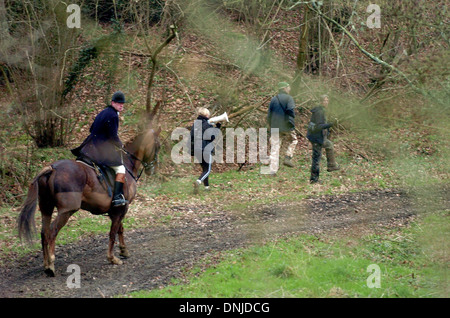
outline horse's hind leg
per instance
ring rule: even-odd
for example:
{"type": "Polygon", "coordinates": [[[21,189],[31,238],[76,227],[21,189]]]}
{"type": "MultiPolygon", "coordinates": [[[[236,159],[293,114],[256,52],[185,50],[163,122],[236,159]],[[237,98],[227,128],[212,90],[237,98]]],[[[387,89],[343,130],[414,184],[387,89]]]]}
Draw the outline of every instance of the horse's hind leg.
{"type": "Polygon", "coordinates": [[[53,206],[45,205],[40,203],[40,208],[42,216],[42,220],[41,239],[43,254],[44,264],[44,268],[46,272],[47,272],[50,266],[49,246],[50,232],[50,226],[54,207],[53,206]]]}
{"type": "Polygon", "coordinates": [[[39,179],[39,206],[42,218],[41,239],[43,255],[44,266],[45,272],[48,272],[51,264],[50,257],[49,248],[49,244],[51,233],[51,225],[52,215],[55,207],[55,203],[54,198],[51,192],[49,184],[53,183],[48,180],[54,175],[39,179]]]}
{"type": "Polygon", "coordinates": [[[48,243],[48,251],[49,255],[48,268],[44,271],[51,277],[55,276],[55,268],[54,264],[55,260],[55,246],[56,238],[59,232],[64,226],[67,222],[72,214],[78,210],[68,211],[64,211],[58,210],[58,215],[52,223],[50,227],[50,233],[48,243]]]}

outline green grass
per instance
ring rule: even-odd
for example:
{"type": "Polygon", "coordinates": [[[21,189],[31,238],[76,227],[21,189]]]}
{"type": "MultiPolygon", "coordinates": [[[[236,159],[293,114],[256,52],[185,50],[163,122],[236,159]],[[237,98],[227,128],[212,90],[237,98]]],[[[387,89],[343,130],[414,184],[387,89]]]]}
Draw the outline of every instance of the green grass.
{"type": "Polygon", "coordinates": [[[201,265],[190,270],[184,280],[174,280],[171,285],[159,290],[133,292],[127,297],[172,297],[226,297],[360,297],[448,297],[448,289],[446,277],[448,265],[445,253],[441,248],[448,251],[448,243],[444,239],[436,246],[434,231],[440,231],[443,235],[449,233],[448,213],[437,213],[401,231],[388,231],[380,235],[372,235],[359,238],[339,238],[319,239],[313,236],[303,235],[280,240],[259,246],[227,252],[218,263],[213,260],[203,260],[201,265]],[[367,281],[373,281],[368,277],[374,272],[367,269],[372,263],[380,267],[380,288],[369,288],[367,281]]]}
{"type": "MultiPolygon", "coordinates": [[[[432,156],[405,156],[402,160],[398,159],[375,162],[368,162],[364,160],[356,160],[345,153],[338,153],[338,158],[343,168],[339,173],[328,173],[324,168],[321,175],[322,185],[318,187],[308,184],[309,154],[298,154],[294,159],[296,168],[281,167],[276,178],[260,174],[260,165],[246,166],[241,171],[237,171],[237,167],[221,173],[213,172],[210,177],[211,190],[207,192],[201,188],[200,195],[192,196],[192,183],[201,172],[196,165],[193,169],[186,165],[180,168],[182,175],[171,178],[164,182],[143,179],[138,185],[138,192],[141,197],[154,200],[154,204],[168,206],[172,204],[193,205],[201,204],[232,212],[241,212],[258,205],[292,202],[297,202],[307,197],[326,194],[330,195],[379,188],[400,188],[413,189],[418,201],[428,200],[432,206],[436,204],[431,191],[447,181],[448,175],[447,159],[436,154],[432,156]]],[[[110,224],[109,219],[105,217],[94,216],[86,212],[79,212],[72,217],[67,227],[63,229],[58,237],[58,245],[77,241],[80,236],[85,235],[104,234],[108,232],[110,224]]],[[[21,197],[11,199],[14,205],[4,205],[0,210],[0,247],[8,253],[23,253],[24,247],[17,238],[15,220],[18,214],[17,208],[27,194],[25,185],[21,197]]],[[[59,158],[69,158],[69,149],[57,148],[55,149],[36,149],[30,155],[35,162],[51,162],[59,158]]],[[[141,214],[134,219],[129,214],[125,219],[125,229],[148,226],[140,219],[145,214],[141,214]]],[[[25,164],[15,167],[23,170],[22,174],[34,175],[41,166],[37,165],[27,168],[25,164]]],[[[155,222],[163,224],[170,224],[174,215],[162,213],[155,222]]],[[[36,224],[39,232],[40,228],[39,212],[37,212],[36,224]]],[[[142,205],[139,209],[146,207],[142,205]]]]}
{"type": "MultiPolygon", "coordinates": [[[[210,192],[200,191],[200,198],[205,198],[209,200],[229,198],[229,204],[243,202],[236,197],[246,197],[263,202],[281,198],[298,200],[300,196],[308,196],[313,188],[309,183],[309,163],[305,162],[303,154],[299,154],[294,160],[296,168],[289,168],[282,166],[274,178],[260,173],[261,164],[256,164],[250,167],[246,167],[241,171],[237,171],[237,167],[220,173],[214,171],[216,163],[213,166],[213,170],[210,176],[210,192]]],[[[321,178],[324,190],[329,190],[329,193],[336,194],[356,186],[361,191],[360,185],[355,185],[355,181],[364,185],[364,189],[378,188],[380,181],[375,178],[373,173],[367,176],[364,174],[375,168],[384,172],[388,177],[389,167],[363,162],[365,163],[351,163],[344,166],[344,171],[337,173],[328,173],[323,162],[321,178]],[[341,185],[346,188],[340,190],[341,185]]],[[[192,199],[192,184],[201,172],[195,165],[193,169],[183,170],[183,176],[170,179],[163,183],[148,183],[140,185],[139,190],[153,197],[164,195],[175,196],[179,199],[192,199]]],[[[393,178],[382,180],[387,185],[392,185],[393,178]]]]}
{"type": "MultiPolygon", "coordinates": [[[[308,236],[295,237],[248,249],[227,252],[222,263],[216,264],[210,259],[209,267],[203,266],[193,270],[189,279],[190,284],[184,285],[179,281],[161,291],[145,291],[131,295],[135,297],[422,297],[446,295],[446,254],[449,245],[439,240],[448,236],[448,222],[443,215],[428,218],[426,227],[414,226],[411,230],[369,236],[358,239],[343,238],[334,240],[326,237],[321,240],[308,236]],[[366,286],[367,268],[371,264],[379,264],[382,274],[381,289],[371,289],[366,286]]],[[[337,173],[327,173],[325,155],[321,165],[321,185],[317,187],[309,184],[310,152],[297,152],[294,158],[295,168],[281,167],[275,179],[259,173],[260,165],[246,166],[239,172],[235,166],[222,173],[213,172],[210,177],[211,191],[200,191],[200,195],[192,196],[192,183],[200,173],[197,164],[193,170],[187,164],[174,168],[176,175],[163,182],[145,179],[139,183],[138,194],[160,206],[200,204],[231,212],[239,212],[260,205],[299,201],[310,196],[362,191],[370,189],[397,188],[411,190],[417,201],[427,200],[430,206],[443,206],[435,201],[433,191],[448,180],[448,141],[440,135],[409,133],[401,122],[399,127],[379,131],[367,138],[349,145],[376,155],[366,161],[347,149],[343,150],[342,144],[353,137],[343,135],[335,140],[337,159],[343,169],[337,173]],[[429,144],[434,145],[430,151],[426,150],[429,144]]],[[[0,170],[5,184],[16,184],[22,186],[6,190],[10,194],[0,209],[0,262],[10,257],[40,250],[39,242],[30,247],[18,241],[15,220],[18,213],[15,209],[23,200],[26,193],[26,185],[43,165],[61,158],[72,158],[68,148],[35,149],[26,135],[17,133],[18,129],[5,129],[0,132],[0,139],[7,139],[12,150],[3,155],[0,170]]],[[[107,235],[110,225],[109,218],[80,211],[74,215],[58,237],[57,244],[66,244],[78,241],[80,237],[98,234],[107,235]]],[[[124,115],[124,128],[134,127],[139,121],[136,108],[129,108],[124,115]]],[[[140,214],[135,218],[126,216],[125,229],[147,226],[142,218],[148,218],[148,214],[140,214]]],[[[179,212],[166,211],[162,207],[156,223],[170,225],[179,212]]],[[[161,164],[172,165],[167,151],[161,153],[161,164]]],[[[37,213],[38,232],[40,228],[39,212],[37,213]]],[[[146,208],[143,202],[139,207],[146,208]]]]}

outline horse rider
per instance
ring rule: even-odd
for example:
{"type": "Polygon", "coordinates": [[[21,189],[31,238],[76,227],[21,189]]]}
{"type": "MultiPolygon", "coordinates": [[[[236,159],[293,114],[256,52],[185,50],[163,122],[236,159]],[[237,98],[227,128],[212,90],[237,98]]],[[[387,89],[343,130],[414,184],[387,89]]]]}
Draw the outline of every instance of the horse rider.
{"type": "Polygon", "coordinates": [[[84,156],[98,164],[109,166],[115,171],[116,177],[115,176],[114,191],[112,201],[112,206],[115,207],[125,206],[128,202],[124,196],[123,188],[125,180],[126,169],[123,164],[122,151],[123,145],[118,135],[119,121],[119,113],[123,110],[125,102],[125,96],[122,91],[118,91],[113,94],[110,105],[100,112],[96,117],[90,129],[90,134],[83,142],[80,146],[71,151],[76,157],[84,156]]]}

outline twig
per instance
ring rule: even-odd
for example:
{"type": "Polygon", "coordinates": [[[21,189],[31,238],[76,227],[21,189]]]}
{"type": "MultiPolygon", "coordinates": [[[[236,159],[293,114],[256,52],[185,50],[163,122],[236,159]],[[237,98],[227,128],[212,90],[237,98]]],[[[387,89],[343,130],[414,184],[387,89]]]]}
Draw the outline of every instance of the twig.
{"type": "Polygon", "coordinates": [[[169,44],[172,40],[172,39],[176,37],[176,27],[171,25],[170,30],[171,28],[171,33],[169,37],[162,43],[158,46],[158,47],[153,53],[150,58],[152,63],[152,67],[147,84],[146,108],[147,113],[151,112],[150,111],[151,105],[151,88],[153,84],[154,76],[156,71],[157,61],[157,56],[161,51],[161,50],[169,44]]]}
{"type": "Polygon", "coordinates": [[[363,48],[350,32],[337,22],[331,18],[323,14],[320,9],[316,8],[314,2],[312,7],[307,5],[310,9],[318,14],[326,20],[332,23],[342,30],[345,35],[350,39],[361,52],[375,62],[398,74],[410,85],[413,90],[422,95],[433,99],[442,104],[441,102],[436,100],[431,94],[423,90],[418,87],[409,79],[407,75],[400,70],[394,66],[375,56],[363,48]]]}
{"type": "Polygon", "coordinates": [[[303,133],[300,132],[299,129],[295,128],[295,130],[297,133],[298,134],[302,137],[305,138],[304,134],[303,136],[303,133]]]}
{"type": "Polygon", "coordinates": [[[168,65],[169,63],[163,65],[175,75],[179,83],[183,86],[183,90],[188,99],[193,110],[195,110],[195,106],[194,106],[189,94],[188,95],[188,90],[174,70],[169,67],[168,65]]]}
{"type": "Polygon", "coordinates": [[[251,105],[240,110],[229,115],[229,119],[240,116],[248,112],[252,111],[252,110],[261,106],[265,103],[271,99],[270,95],[269,97],[267,97],[261,102],[255,105],[251,105]]]}

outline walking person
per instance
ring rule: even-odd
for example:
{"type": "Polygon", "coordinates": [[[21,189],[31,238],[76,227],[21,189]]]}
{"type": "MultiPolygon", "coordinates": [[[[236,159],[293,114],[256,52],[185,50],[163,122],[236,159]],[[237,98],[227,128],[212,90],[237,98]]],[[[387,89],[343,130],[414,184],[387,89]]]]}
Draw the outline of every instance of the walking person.
{"type": "Polygon", "coordinates": [[[341,169],[335,160],[334,145],[328,138],[330,131],[329,129],[334,125],[327,122],[325,114],[326,109],[329,103],[329,99],[327,95],[321,95],[321,104],[315,107],[311,111],[311,117],[307,132],[307,139],[312,143],[312,159],[310,183],[316,183],[319,181],[320,169],[320,163],[322,155],[322,148],[325,148],[327,161],[327,172],[335,171],[341,169]]]}
{"type": "Polygon", "coordinates": [[[112,203],[113,207],[123,206],[128,203],[124,196],[123,189],[126,171],[124,164],[123,166],[122,149],[123,145],[118,135],[119,121],[119,113],[123,110],[125,102],[125,95],[120,91],[116,91],[112,97],[111,104],[98,114],[90,128],[90,134],[79,147],[71,150],[76,157],[84,156],[96,163],[111,167],[116,173],[112,203]]]}
{"type": "MultiPolygon", "coordinates": [[[[191,129],[191,153],[197,160],[202,168],[202,172],[198,179],[194,183],[194,194],[199,194],[199,187],[203,182],[205,190],[209,190],[209,176],[211,172],[214,150],[214,146],[213,142],[219,132],[212,130],[207,132],[208,129],[214,129],[214,126],[209,123],[210,113],[208,109],[203,107],[198,109],[198,116],[191,129]]],[[[215,125],[217,130],[222,126],[219,122],[215,125]]]]}
{"type": "Polygon", "coordinates": [[[289,95],[291,88],[287,82],[280,82],[278,85],[278,94],[272,98],[269,106],[267,119],[270,129],[279,128],[279,138],[271,138],[270,143],[272,147],[270,157],[270,168],[271,174],[275,174],[278,169],[278,158],[280,147],[283,142],[288,142],[287,148],[283,164],[289,167],[294,167],[292,160],[298,141],[295,130],[295,103],[293,98],[289,95]]]}

